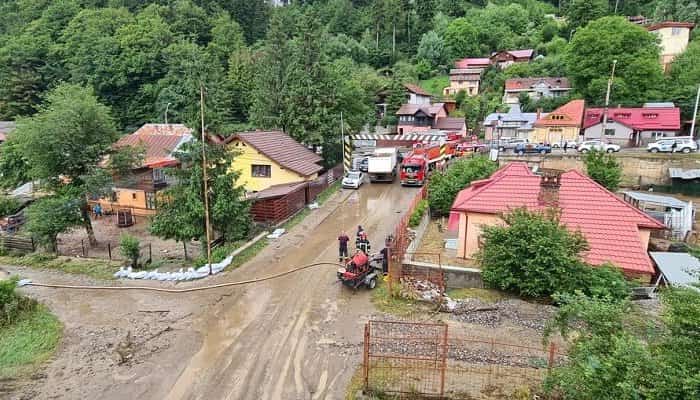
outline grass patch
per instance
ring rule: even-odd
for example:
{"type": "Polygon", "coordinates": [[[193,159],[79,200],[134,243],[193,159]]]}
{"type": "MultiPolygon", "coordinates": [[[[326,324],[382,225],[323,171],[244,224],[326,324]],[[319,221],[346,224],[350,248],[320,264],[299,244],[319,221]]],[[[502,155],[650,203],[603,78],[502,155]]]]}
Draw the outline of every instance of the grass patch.
{"type": "Polygon", "coordinates": [[[10,326],[0,329],[0,379],[14,378],[20,375],[31,373],[39,364],[47,360],[54,352],[62,334],[62,326],[58,319],[44,307],[40,305],[35,310],[28,312],[16,323],[10,326]]]}
{"type": "Polygon", "coordinates": [[[507,295],[496,290],[491,289],[469,288],[463,288],[459,289],[451,289],[447,290],[447,296],[454,300],[473,298],[480,300],[487,303],[495,303],[508,297],[507,295]]]}
{"type": "Polygon", "coordinates": [[[384,279],[380,279],[376,288],[372,291],[371,298],[372,302],[380,311],[400,317],[408,317],[428,311],[427,304],[419,301],[403,298],[399,296],[391,296],[388,284],[384,279]]]}
{"type": "Polygon", "coordinates": [[[0,257],[0,262],[11,265],[17,265],[40,269],[55,270],[71,274],[80,274],[103,280],[109,280],[114,279],[113,274],[118,269],[121,264],[120,262],[94,259],[86,259],[75,258],[39,253],[33,253],[21,257],[3,256],[0,257]]]}
{"type": "Polygon", "coordinates": [[[260,251],[266,247],[268,243],[268,239],[263,238],[258,241],[234,257],[231,264],[226,268],[229,269],[237,268],[239,267],[257,255],[260,251]]]}
{"type": "Polygon", "coordinates": [[[444,88],[450,85],[448,75],[439,75],[426,80],[420,81],[420,86],[432,95],[438,97],[442,97],[444,88]]]}

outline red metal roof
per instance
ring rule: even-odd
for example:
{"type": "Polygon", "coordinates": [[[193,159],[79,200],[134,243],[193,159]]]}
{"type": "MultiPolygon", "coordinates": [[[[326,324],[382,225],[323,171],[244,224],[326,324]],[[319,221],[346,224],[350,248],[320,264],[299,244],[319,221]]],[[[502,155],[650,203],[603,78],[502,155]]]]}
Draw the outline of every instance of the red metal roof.
{"type": "MultiPolygon", "coordinates": [[[[647,254],[647,250],[640,239],[639,228],[654,229],[664,229],[663,225],[621,199],[580,172],[574,170],[562,173],[558,204],[561,210],[561,222],[571,230],[581,230],[588,242],[591,249],[584,254],[586,261],[594,265],[610,262],[630,273],[654,274],[654,270],[647,254]]],[[[507,165],[485,180],[473,182],[471,186],[461,191],[452,206],[452,212],[467,212],[491,214],[498,214],[523,206],[533,210],[543,209],[538,200],[540,185],[540,177],[532,173],[526,163],[516,162],[507,165]]],[[[450,217],[450,228],[454,230],[455,218],[450,217]]]]}
{"type": "Polygon", "coordinates": [[[534,49],[524,49],[520,50],[506,50],[497,52],[493,52],[491,55],[492,58],[497,55],[503,53],[507,53],[514,57],[515,58],[528,58],[528,59],[532,57],[534,53],[534,49]]]}
{"type": "MultiPolygon", "coordinates": [[[[637,131],[658,130],[663,130],[676,131],[681,129],[680,110],[678,107],[658,108],[643,107],[641,108],[608,108],[608,121],[614,121],[627,126],[637,131]]],[[[585,129],[601,122],[603,118],[604,108],[590,108],[585,111],[584,128],[585,129]]]]}
{"type": "Polygon", "coordinates": [[[572,100],[550,113],[545,117],[539,119],[534,123],[534,127],[560,126],[568,126],[581,127],[583,120],[585,105],[585,100],[572,100]]]}
{"type": "Polygon", "coordinates": [[[143,167],[154,168],[177,165],[178,161],[173,153],[180,145],[192,139],[192,130],[184,125],[178,124],[146,124],[133,133],[122,137],[113,145],[113,148],[128,147],[141,147],[145,150],[143,167]]]}
{"type": "Polygon", "coordinates": [[[488,67],[492,61],[488,58],[465,58],[455,62],[455,67],[459,69],[466,69],[472,67],[488,67]]]}
{"type": "Polygon", "coordinates": [[[226,143],[238,139],[253,147],[263,154],[283,167],[293,171],[303,176],[308,176],[320,171],[324,168],[316,163],[322,160],[322,157],[315,153],[296,141],[288,135],[280,131],[255,131],[238,133],[226,139],[226,143]]]}
{"type": "Polygon", "coordinates": [[[567,78],[561,77],[535,77],[531,78],[517,78],[507,79],[505,83],[505,90],[524,90],[533,88],[536,85],[543,83],[552,88],[561,88],[570,89],[571,87],[567,78]]]}

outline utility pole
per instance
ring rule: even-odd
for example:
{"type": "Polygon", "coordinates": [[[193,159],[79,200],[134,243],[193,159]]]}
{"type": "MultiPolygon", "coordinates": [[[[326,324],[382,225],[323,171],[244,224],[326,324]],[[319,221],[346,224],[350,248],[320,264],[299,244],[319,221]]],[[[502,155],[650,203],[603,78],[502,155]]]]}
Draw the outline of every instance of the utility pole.
{"type": "Polygon", "coordinates": [[[341,134],[341,138],[342,156],[342,160],[344,168],[344,173],[345,173],[349,172],[345,169],[345,161],[346,157],[345,144],[344,131],[343,114],[341,110],[340,114],[341,134]]]}
{"type": "Polygon", "coordinates": [[[601,135],[601,145],[604,141],[605,133],[607,127],[608,111],[610,96],[612,86],[617,62],[617,60],[613,60],[612,70],[611,75],[608,81],[607,88],[603,118],[602,128],[601,135]]]}
{"type": "Polygon", "coordinates": [[[698,91],[696,96],[696,100],[694,108],[693,119],[691,125],[690,135],[694,140],[696,122],[698,110],[698,104],[700,100],[700,84],[698,87],[698,91]]]}
{"type": "Polygon", "coordinates": [[[204,194],[205,216],[206,241],[207,257],[209,268],[209,275],[212,275],[211,239],[211,234],[209,214],[208,185],[207,167],[206,148],[205,126],[204,119],[204,86],[200,81],[200,102],[201,124],[202,167],[203,173],[203,188],[204,194]]]}

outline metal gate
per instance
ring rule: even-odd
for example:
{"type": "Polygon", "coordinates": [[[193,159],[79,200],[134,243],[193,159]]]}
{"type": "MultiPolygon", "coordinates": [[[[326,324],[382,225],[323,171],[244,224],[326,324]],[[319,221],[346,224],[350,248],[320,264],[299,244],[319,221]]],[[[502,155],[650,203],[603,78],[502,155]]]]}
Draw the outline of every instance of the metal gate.
{"type": "Polygon", "coordinates": [[[384,321],[369,321],[365,326],[364,359],[364,386],[366,392],[394,394],[419,394],[425,396],[443,397],[445,389],[445,378],[447,363],[448,344],[447,335],[447,325],[443,324],[384,321]]]}

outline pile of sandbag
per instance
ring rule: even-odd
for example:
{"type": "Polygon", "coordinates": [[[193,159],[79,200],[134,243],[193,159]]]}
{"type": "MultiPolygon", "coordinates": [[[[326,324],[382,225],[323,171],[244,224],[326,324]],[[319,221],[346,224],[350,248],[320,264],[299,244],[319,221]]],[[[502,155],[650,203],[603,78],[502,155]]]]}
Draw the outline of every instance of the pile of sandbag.
{"type": "MultiPolygon", "coordinates": [[[[159,272],[157,269],[152,271],[134,271],[130,265],[128,268],[121,267],[113,276],[117,278],[139,279],[165,281],[185,281],[203,278],[209,275],[209,263],[196,269],[191,267],[186,270],[182,269],[172,272],[159,272]]],[[[212,264],[211,273],[216,274],[224,270],[233,261],[233,256],[229,256],[220,262],[212,264]]]]}

